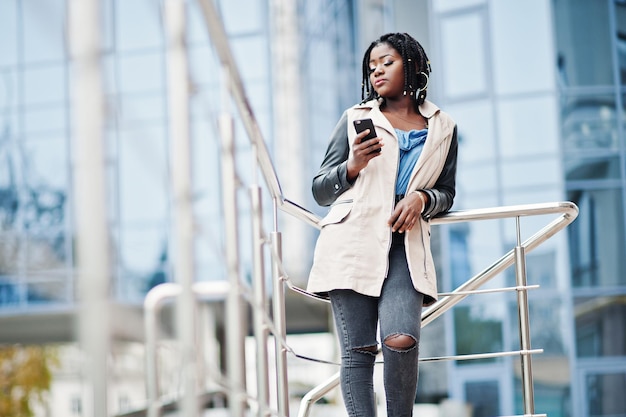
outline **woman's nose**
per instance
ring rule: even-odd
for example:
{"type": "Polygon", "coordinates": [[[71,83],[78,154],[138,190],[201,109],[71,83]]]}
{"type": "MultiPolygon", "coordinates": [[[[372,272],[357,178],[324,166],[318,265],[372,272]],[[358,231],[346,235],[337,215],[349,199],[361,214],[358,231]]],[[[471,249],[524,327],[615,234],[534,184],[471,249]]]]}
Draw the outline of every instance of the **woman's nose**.
{"type": "Polygon", "coordinates": [[[373,72],[375,74],[373,75],[378,75],[384,72],[383,67],[383,66],[379,64],[380,65],[376,65],[373,72]]]}

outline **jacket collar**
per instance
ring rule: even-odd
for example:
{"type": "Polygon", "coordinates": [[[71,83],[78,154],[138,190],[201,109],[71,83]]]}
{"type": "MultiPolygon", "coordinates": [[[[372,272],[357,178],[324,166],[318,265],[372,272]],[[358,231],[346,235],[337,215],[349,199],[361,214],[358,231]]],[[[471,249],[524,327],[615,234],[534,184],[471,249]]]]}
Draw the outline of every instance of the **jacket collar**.
{"type": "MultiPolygon", "coordinates": [[[[420,113],[428,119],[433,116],[440,110],[438,106],[431,102],[426,99],[419,107],[420,113]]],[[[374,99],[364,103],[359,104],[354,107],[357,109],[370,109],[370,110],[375,108],[380,109],[380,104],[382,103],[382,99],[374,99]]]]}

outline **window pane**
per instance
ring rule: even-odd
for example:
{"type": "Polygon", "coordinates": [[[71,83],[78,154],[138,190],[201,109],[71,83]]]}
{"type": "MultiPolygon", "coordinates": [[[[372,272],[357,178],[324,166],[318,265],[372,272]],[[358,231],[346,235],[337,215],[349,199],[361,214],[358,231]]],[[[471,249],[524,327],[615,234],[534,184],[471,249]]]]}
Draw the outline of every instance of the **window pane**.
{"type": "Polygon", "coordinates": [[[590,417],[612,416],[621,416],[626,415],[626,397],[624,394],[626,391],[626,373],[616,373],[612,374],[596,374],[588,375],[585,382],[588,402],[588,412],[590,417]]]}
{"type": "Polygon", "coordinates": [[[3,277],[4,282],[12,283],[18,277],[10,277],[10,275],[16,274],[20,268],[22,263],[22,256],[24,244],[21,234],[8,232],[5,229],[0,236],[0,277],[3,277]]]}
{"type": "MultiPolygon", "coordinates": [[[[16,0],[4,0],[0,2],[0,52],[0,67],[5,66],[13,66],[17,64],[17,7],[16,0]]],[[[0,99],[0,103],[2,103],[1,98],[0,99]]]]}
{"type": "Polygon", "coordinates": [[[626,38],[624,35],[626,32],[626,2],[620,1],[615,1],[615,18],[617,33],[615,34],[617,46],[617,52],[618,66],[620,73],[620,81],[622,86],[626,85],[626,38]]]}
{"type": "MultiPolygon", "coordinates": [[[[162,91],[165,87],[165,69],[163,65],[163,57],[161,52],[147,54],[127,56],[120,57],[118,70],[119,74],[119,82],[118,89],[123,94],[139,92],[147,92],[162,91]]],[[[109,79],[116,79],[112,75],[109,79]]]]}
{"type": "MultiPolygon", "coordinates": [[[[556,298],[544,299],[535,301],[532,296],[536,294],[538,290],[534,290],[529,293],[529,310],[530,336],[531,344],[533,349],[543,349],[542,359],[548,356],[557,357],[562,357],[566,352],[565,342],[568,340],[567,323],[562,320],[566,315],[560,299],[556,298]]],[[[509,338],[512,344],[508,350],[518,350],[522,347],[520,345],[519,330],[520,328],[517,302],[511,302],[509,315],[511,322],[507,329],[510,333],[509,338]]]]}
{"type": "Polygon", "coordinates": [[[619,116],[616,111],[614,96],[564,96],[562,109],[563,129],[563,147],[566,152],[571,151],[618,150],[618,138],[617,121],[619,116]]]}
{"type": "Polygon", "coordinates": [[[0,109],[2,109],[2,114],[0,117],[0,123],[2,123],[3,129],[6,127],[8,131],[0,131],[0,135],[3,135],[8,132],[12,132],[16,131],[10,127],[13,125],[18,126],[14,121],[15,114],[14,110],[18,108],[18,79],[17,72],[9,70],[7,71],[0,71],[0,109]]]}
{"type": "Polygon", "coordinates": [[[619,180],[621,176],[620,167],[621,162],[618,155],[609,155],[607,156],[588,158],[572,156],[568,156],[565,161],[566,175],[566,180],[571,181],[614,179],[619,180]]]}
{"type": "Polygon", "coordinates": [[[499,395],[499,385],[497,381],[481,381],[479,382],[470,382],[465,384],[465,393],[466,401],[472,405],[472,417],[491,417],[500,415],[499,404],[500,400],[499,395]]]}
{"type": "Polygon", "coordinates": [[[58,103],[65,100],[67,95],[65,71],[63,66],[59,65],[57,66],[41,67],[37,67],[25,70],[23,74],[24,80],[24,100],[26,105],[41,104],[58,103]]]}
{"type": "Polygon", "coordinates": [[[21,1],[23,12],[23,30],[24,58],[26,62],[57,61],[65,60],[65,47],[66,43],[65,36],[66,31],[65,20],[65,0],[30,0],[28,1],[21,1]]]}
{"type": "Polygon", "coordinates": [[[165,223],[143,227],[126,227],[121,231],[120,240],[117,244],[120,250],[120,257],[122,274],[117,284],[116,293],[120,299],[130,301],[141,300],[147,291],[155,285],[167,281],[168,259],[167,223],[165,223]]]}
{"type": "MultiPolygon", "coordinates": [[[[502,323],[499,318],[502,314],[498,308],[502,304],[497,302],[492,296],[482,296],[484,304],[467,307],[457,307],[454,311],[456,354],[459,355],[480,353],[499,352],[503,350],[502,335],[502,323]]],[[[481,360],[463,361],[458,362],[459,366],[470,363],[474,364],[484,362],[493,362],[494,358],[481,360]]]]}
{"type": "Polygon", "coordinates": [[[574,202],[579,208],[579,214],[575,222],[568,226],[569,247],[572,270],[572,284],[576,287],[588,287],[617,286],[626,284],[626,246],[626,238],[624,234],[624,211],[621,189],[599,189],[597,190],[573,190],[568,193],[568,200],[574,202]]]}
{"type": "Polygon", "coordinates": [[[574,300],[574,311],[576,322],[576,340],[577,356],[582,357],[626,356],[626,297],[621,296],[607,297],[581,297],[574,300]]]}
{"type": "MultiPolygon", "coordinates": [[[[572,404],[571,391],[570,386],[571,382],[568,359],[564,356],[560,357],[548,356],[540,355],[532,356],[533,382],[534,394],[533,398],[536,411],[541,414],[546,414],[552,417],[567,417],[572,416],[571,410],[572,404]]],[[[515,415],[524,415],[524,404],[522,380],[520,370],[521,363],[518,359],[515,364],[516,369],[515,390],[515,415]]]]}
{"type": "Polygon", "coordinates": [[[235,2],[231,0],[223,0],[219,2],[222,17],[224,21],[224,25],[231,36],[236,35],[241,33],[246,34],[253,32],[262,30],[262,17],[265,16],[265,10],[261,10],[265,3],[254,0],[240,0],[235,2]]]}
{"type": "Polygon", "coordinates": [[[555,12],[555,23],[558,53],[557,64],[561,83],[565,86],[582,86],[613,85],[612,48],[609,17],[607,0],[571,0],[554,2],[555,12]]]}
{"type": "Polygon", "coordinates": [[[64,204],[65,190],[69,183],[68,176],[68,172],[69,166],[67,160],[68,153],[67,142],[65,137],[51,136],[44,139],[30,140],[25,140],[21,149],[26,160],[25,166],[28,185],[30,198],[41,198],[47,204],[64,204]],[[51,194],[57,193],[63,197],[53,198],[51,194]]]}
{"type": "Polygon", "coordinates": [[[61,104],[38,107],[31,107],[26,109],[23,116],[24,128],[24,134],[30,137],[38,137],[57,136],[66,132],[67,126],[67,107],[61,104]]]}
{"type": "Polygon", "coordinates": [[[444,12],[451,11],[457,9],[461,9],[470,7],[482,4],[484,4],[486,0],[438,0],[432,2],[434,9],[438,12],[444,12]]]}
{"type": "MultiPolygon", "coordinates": [[[[127,51],[141,49],[155,49],[160,48],[164,38],[162,24],[165,20],[160,7],[160,3],[151,1],[141,0],[118,0],[115,3],[116,46],[119,51],[127,51]]],[[[160,64],[152,69],[157,69],[161,67],[160,64]]]]}
{"type": "Polygon", "coordinates": [[[155,124],[153,126],[122,131],[120,136],[119,163],[119,185],[120,211],[121,223],[131,223],[162,222],[167,218],[168,192],[169,184],[167,180],[168,155],[164,138],[165,127],[155,124]]]}
{"type": "MultiPolygon", "coordinates": [[[[553,44],[545,41],[552,38],[552,25],[549,21],[551,3],[544,0],[525,0],[527,1],[509,2],[496,1],[491,3],[490,14],[493,27],[491,32],[499,35],[490,38],[493,45],[494,79],[494,84],[497,94],[503,94],[527,93],[550,90],[554,87],[553,44]],[[530,21],[534,29],[528,30],[530,21]]],[[[545,126],[540,123],[534,124],[526,123],[529,127],[535,125],[545,126]]],[[[539,116],[543,113],[535,111],[535,116],[539,116]]]]}
{"type": "Polygon", "coordinates": [[[41,304],[68,303],[73,301],[71,296],[72,292],[68,290],[68,281],[65,274],[53,273],[49,271],[44,271],[46,272],[34,277],[29,277],[29,282],[26,287],[26,296],[28,304],[41,304]]]}
{"type": "Polygon", "coordinates": [[[444,87],[446,96],[453,98],[469,95],[485,94],[487,89],[486,73],[485,42],[484,30],[487,25],[482,14],[475,13],[443,18],[441,25],[441,37],[443,57],[442,62],[439,67],[443,73],[444,87]]]}
{"type": "Polygon", "coordinates": [[[27,269],[29,274],[54,274],[64,270],[66,266],[67,256],[65,236],[61,228],[52,229],[45,232],[28,234],[24,254],[27,269]]]}

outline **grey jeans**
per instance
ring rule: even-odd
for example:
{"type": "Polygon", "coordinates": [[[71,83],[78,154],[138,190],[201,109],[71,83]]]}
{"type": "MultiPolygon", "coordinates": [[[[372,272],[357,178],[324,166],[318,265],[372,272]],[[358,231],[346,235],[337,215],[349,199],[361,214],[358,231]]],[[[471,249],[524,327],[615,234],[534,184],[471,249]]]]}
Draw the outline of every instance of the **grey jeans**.
{"type": "Polygon", "coordinates": [[[376,408],[373,384],[373,374],[378,342],[376,338],[377,325],[380,321],[380,337],[384,364],[383,376],[388,417],[411,417],[417,388],[419,344],[423,295],[414,289],[409,274],[404,247],[401,240],[395,236],[389,255],[389,271],[379,298],[362,295],[351,290],[334,290],[330,292],[330,299],[341,351],[341,365],[340,376],[342,393],[349,417],[376,417],[376,408]],[[386,342],[397,335],[404,335],[413,339],[412,346],[400,349],[387,346],[386,342]]]}

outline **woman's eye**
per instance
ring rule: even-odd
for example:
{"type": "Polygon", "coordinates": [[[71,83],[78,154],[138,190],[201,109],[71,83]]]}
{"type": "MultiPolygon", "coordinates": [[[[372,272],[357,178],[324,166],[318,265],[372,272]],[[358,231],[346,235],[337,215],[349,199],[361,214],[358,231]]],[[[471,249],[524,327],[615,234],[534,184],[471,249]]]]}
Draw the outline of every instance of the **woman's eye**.
{"type": "Polygon", "coordinates": [[[375,68],[368,68],[368,72],[371,74],[372,73],[377,69],[375,68]]]}
{"type": "Polygon", "coordinates": [[[393,61],[389,61],[391,62],[385,62],[384,64],[385,66],[389,66],[393,64],[393,61]]]}

